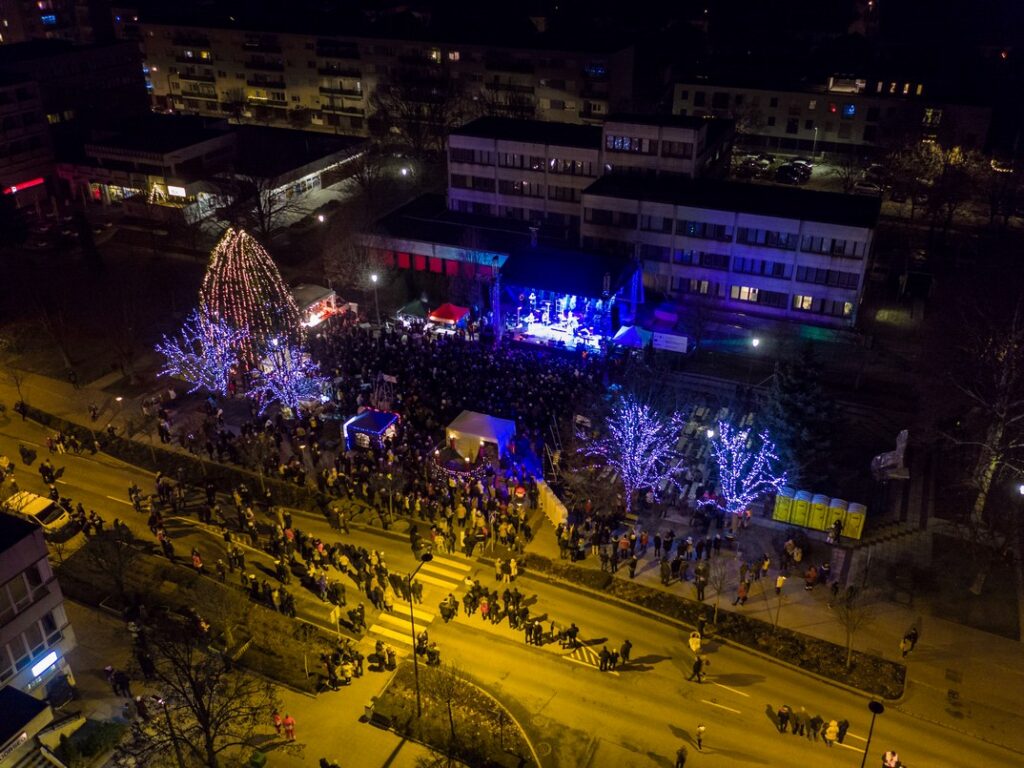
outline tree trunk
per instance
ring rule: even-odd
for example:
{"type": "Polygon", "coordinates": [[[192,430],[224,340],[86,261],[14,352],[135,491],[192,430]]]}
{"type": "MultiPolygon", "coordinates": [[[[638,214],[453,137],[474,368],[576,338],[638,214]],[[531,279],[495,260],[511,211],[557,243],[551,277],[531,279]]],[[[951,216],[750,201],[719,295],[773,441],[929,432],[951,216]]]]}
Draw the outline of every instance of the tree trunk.
{"type": "Polygon", "coordinates": [[[1000,458],[997,449],[1002,440],[1004,430],[1004,426],[1000,421],[990,425],[986,435],[985,445],[976,465],[975,474],[977,489],[977,495],[972,510],[971,520],[976,525],[981,524],[990,489],[1000,462],[1000,458]]]}

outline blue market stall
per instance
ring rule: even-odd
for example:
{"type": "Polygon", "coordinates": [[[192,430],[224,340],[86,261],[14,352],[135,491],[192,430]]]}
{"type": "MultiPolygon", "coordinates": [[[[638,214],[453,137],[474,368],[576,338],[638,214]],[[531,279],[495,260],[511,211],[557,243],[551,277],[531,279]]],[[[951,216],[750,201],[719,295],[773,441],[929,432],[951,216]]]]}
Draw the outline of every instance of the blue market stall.
{"type": "Polygon", "coordinates": [[[344,423],[343,428],[343,436],[346,449],[361,448],[381,447],[385,439],[394,437],[397,433],[397,428],[400,416],[396,413],[371,409],[366,409],[344,423]]]}

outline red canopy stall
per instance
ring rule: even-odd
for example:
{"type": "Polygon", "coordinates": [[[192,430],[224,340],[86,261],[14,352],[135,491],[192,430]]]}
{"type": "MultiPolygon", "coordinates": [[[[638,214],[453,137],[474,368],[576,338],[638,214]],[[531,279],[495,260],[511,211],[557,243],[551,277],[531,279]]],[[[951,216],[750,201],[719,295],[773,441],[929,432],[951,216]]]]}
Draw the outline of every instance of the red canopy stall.
{"type": "Polygon", "coordinates": [[[450,303],[444,303],[428,315],[429,320],[436,323],[452,326],[460,326],[464,325],[470,311],[468,308],[461,307],[450,303]]]}

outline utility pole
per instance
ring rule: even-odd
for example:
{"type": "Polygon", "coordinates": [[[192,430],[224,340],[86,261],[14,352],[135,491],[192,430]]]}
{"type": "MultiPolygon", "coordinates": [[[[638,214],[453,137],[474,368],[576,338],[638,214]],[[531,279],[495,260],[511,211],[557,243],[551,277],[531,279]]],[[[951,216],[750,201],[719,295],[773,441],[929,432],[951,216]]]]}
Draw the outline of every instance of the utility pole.
{"type": "Polygon", "coordinates": [[[417,641],[415,619],[413,610],[412,589],[412,583],[413,579],[422,566],[433,559],[432,553],[428,551],[420,554],[420,562],[412,572],[407,576],[407,582],[410,598],[409,602],[410,608],[410,629],[413,648],[414,683],[416,695],[417,717],[419,720],[422,716],[422,707],[418,671],[418,656],[416,650],[416,645],[417,641]]]}

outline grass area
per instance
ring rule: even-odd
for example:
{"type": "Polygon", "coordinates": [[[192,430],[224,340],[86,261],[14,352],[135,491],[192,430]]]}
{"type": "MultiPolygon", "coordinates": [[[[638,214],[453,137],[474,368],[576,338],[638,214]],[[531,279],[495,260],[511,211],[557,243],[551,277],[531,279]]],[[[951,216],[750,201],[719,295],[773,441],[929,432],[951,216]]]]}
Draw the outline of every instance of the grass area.
{"type": "MultiPolygon", "coordinates": [[[[151,610],[161,607],[174,612],[196,611],[211,624],[213,636],[224,644],[237,646],[242,639],[251,638],[252,642],[239,660],[239,664],[275,681],[305,692],[317,692],[318,676],[306,676],[306,657],[315,661],[320,653],[332,647],[331,638],[310,625],[299,622],[252,602],[234,584],[222,584],[212,578],[199,576],[183,565],[175,565],[156,555],[140,555],[126,565],[125,586],[130,599],[138,598],[151,610]],[[234,643],[223,643],[226,636],[233,639],[234,643]]],[[[112,574],[97,567],[96,554],[89,549],[95,542],[91,540],[60,564],[58,574],[63,591],[72,598],[94,607],[116,591],[112,574]]]]}
{"type": "Polygon", "coordinates": [[[70,737],[62,736],[56,752],[57,757],[69,768],[82,768],[90,765],[98,758],[116,747],[129,726],[125,723],[89,719],[70,737]]]}
{"type": "Polygon", "coordinates": [[[506,710],[455,667],[429,667],[421,664],[419,674],[423,717],[416,717],[416,691],[412,664],[407,662],[401,666],[390,684],[377,700],[374,711],[390,718],[397,732],[432,746],[438,751],[472,766],[506,767],[535,765],[524,736],[506,710]]]}

